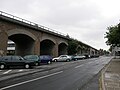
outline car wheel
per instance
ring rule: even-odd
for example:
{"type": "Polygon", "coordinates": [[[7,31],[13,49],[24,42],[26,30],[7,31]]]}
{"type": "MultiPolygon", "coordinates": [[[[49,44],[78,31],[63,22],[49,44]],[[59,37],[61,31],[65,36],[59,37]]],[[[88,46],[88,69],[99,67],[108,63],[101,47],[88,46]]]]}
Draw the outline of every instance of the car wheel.
{"type": "Polygon", "coordinates": [[[54,61],[57,62],[56,58],[54,61]]]}
{"type": "Polygon", "coordinates": [[[79,60],[77,59],[73,60],[75,61],[79,60]]]}
{"type": "Polygon", "coordinates": [[[30,66],[29,64],[25,64],[25,68],[27,69],[31,67],[30,66]]]}
{"type": "Polygon", "coordinates": [[[40,64],[37,62],[34,64],[37,66],[40,64]]]}
{"type": "Polygon", "coordinates": [[[0,66],[0,69],[4,69],[5,67],[4,63],[3,65],[2,63],[0,66]]]}
{"type": "Polygon", "coordinates": [[[52,62],[48,61],[48,65],[49,64],[52,62]]]}
{"type": "Polygon", "coordinates": [[[66,61],[69,62],[71,60],[67,59],[66,61]]]}

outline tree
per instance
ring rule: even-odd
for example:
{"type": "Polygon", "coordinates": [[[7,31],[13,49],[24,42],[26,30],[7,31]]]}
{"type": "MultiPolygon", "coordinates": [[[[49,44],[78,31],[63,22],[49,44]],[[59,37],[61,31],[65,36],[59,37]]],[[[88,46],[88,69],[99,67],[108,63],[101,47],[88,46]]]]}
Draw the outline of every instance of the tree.
{"type": "Polygon", "coordinates": [[[112,46],[110,46],[109,51],[112,52],[112,46]]]}
{"type": "Polygon", "coordinates": [[[68,54],[71,55],[78,53],[77,52],[78,43],[77,40],[72,40],[68,42],[68,54]]]}
{"type": "Polygon", "coordinates": [[[69,41],[68,44],[68,54],[71,55],[78,54],[82,53],[82,51],[88,50],[89,46],[88,46],[80,41],[77,40],[77,39],[73,39],[69,41]]]}
{"type": "Polygon", "coordinates": [[[120,45],[120,25],[118,24],[119,25],[111,26],[107,28],[108,32],[106,32],[106,34],[105,38],[107,38],[106,44],[112,46],[116,46],[120,45]]]}

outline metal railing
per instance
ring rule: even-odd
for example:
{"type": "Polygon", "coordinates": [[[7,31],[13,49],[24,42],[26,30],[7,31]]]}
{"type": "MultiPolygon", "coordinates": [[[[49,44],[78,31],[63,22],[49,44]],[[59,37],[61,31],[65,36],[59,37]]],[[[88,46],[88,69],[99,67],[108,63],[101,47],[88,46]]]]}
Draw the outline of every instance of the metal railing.
{"type": "MultiPolygon", "coordinates": [[[[38,28],[46,29],[45,30],[62,36],[70,39],[76,40],[74,38],[70,37],[68,34],[65,34],[58,31],[49,28],[7,13],[2,11],[0,11],[0,15],[5,16],[19,21],[25,23],[38,28]]],[[[87,44],[84,43],[85,45],[88,45],[89,47],[92,47],[87,44]]],[[[81,41],[80,41],[81,42],[81,41]]],[[[83,42],[82,42],[83,43],[83,42]]]]}
{"type": "Polygon", "coordinates": [[[66,37],[68,35],[55,30],[49,28],[35,23],[21,18],[7,13],[2,11],[0,11],[0,15],[8,17],[22,22],[25,23],[26,23],[32,26],[41,28],[54,33],[61,35],[66,37]]]}

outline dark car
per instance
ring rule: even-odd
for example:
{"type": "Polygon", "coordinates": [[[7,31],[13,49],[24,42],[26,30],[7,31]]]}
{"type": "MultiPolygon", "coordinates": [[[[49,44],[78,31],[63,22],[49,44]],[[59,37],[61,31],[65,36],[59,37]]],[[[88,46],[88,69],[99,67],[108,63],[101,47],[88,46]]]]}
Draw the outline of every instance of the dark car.
{"type": "Polygon", "coordinates": [[[35,66],[35,62],[33,61],[24,60],[21,56],[2,56],[4,57],[0,57],[0,69],[9,68],[7,67],[14,66],[24,66],[25,68],[29,68],[33,66],[35,66]]]}
{"type": "Polygon", "coordinates": [[[40,62],[41,63],[45,63],[50,64],[52,61],[52,57],[49,55],[41,55],[39,56],[40,62]]]}
{"type": "Polygon", "coordinates": [[[27,55],[23,57],[26,61],[27,60],[34,61],[37,67],[40,63],[40,60],[38,56],[36,55],[27,55]]]}

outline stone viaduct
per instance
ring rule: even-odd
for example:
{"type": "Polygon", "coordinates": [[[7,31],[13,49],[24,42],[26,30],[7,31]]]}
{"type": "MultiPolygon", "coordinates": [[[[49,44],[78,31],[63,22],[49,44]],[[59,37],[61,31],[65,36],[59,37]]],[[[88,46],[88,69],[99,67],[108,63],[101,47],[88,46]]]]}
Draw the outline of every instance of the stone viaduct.
{"type": "MultiPolygon", "coordinates": [[[[63,54],[67,54],[67,51],[68,41],[71,39],[67,37],[66,36],[54,31],[50,30],[50,29],[31,22],[17,17],[11,15],[3,12],[0,12],[1,13],[0,16],[0,50],[4,52],[4,55],[6,55],[7,51],[7,44],[8,40],[12,40],[15,44],[15,54],[23,56],[29,54],[34,54],[41,55],[46,54],[54,56],[54,57],[63,54]]],[[[92,47],[90,50],[90,52],[91,54],[93,50],[95,54],[95,51],[92,47]]]]}

